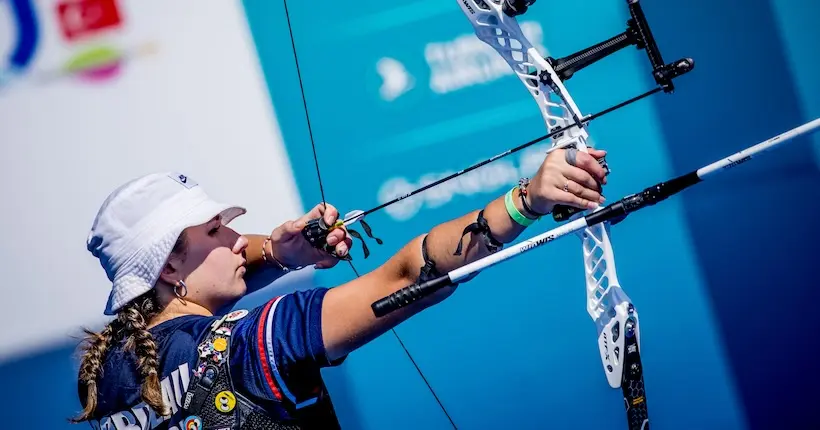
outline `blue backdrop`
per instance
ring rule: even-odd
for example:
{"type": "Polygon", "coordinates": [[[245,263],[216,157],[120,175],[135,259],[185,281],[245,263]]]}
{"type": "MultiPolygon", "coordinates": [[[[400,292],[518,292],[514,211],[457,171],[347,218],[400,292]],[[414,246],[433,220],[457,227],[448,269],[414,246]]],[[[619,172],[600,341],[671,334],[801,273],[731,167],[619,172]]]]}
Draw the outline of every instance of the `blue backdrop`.
{"type": "MultiPolygon", "coordinates": [[[[800,225],[817,205],[810,197],[820,178],[810,144],[800,143],[628,220],[613,231],[620,280],[641,312],[649,405],[656,428],[781,428],[810,422],[811,388],[818,380],[809,370],[812,329],[819,327],[809,308],[818,295],[806,282],[812,257],[805,251],[806,239],[819,236],[814,223],[797,229],[765,228],[767,220],[800,225]],[[779,212],[789,201],[799,201],[800,211],[779,212]]],[[[418,1],[395,6],[366,0],[355,7],[318,9],[307,3],[290,3],[290,14],[312,128],[328,200],[346,209],[371,207],[384,201],[390,190],[397,194],[542,134],[543,126],[535,106],[517,80],[474,42],[470,26],[454,2],[418,1]]],[[[619,393],[607,387],[598,360],[593,327],[583,309],[583,280],[579,242],[571,238],[482,274],[445,303],[412,319],[396,331],[459,428],[580,428],[624,426],[619,393]]],[[[608,149],[614,173],[606,194],[619,197],[667,177],[684,172],[797,125],[818,114],[817,60],[808,56],[818,33],[809,23],[818,16],[817,3],[752,1],[741,3],[727,1],[646,3],[645,8],[667,61],[689,55],[697,60],[696,72],[680,80],[677,94],[660,96],[602,118],[590,127],[596,145],[608,149]]],[[[449,423],[395,338],[390,333],[352,356],[344,367],[327,372],[344,423],[353,428],[449,428],[449,423]]],[[[320,200],[288,32],[281,4],[247,0],[245,6],[305,201],[320,200]]],[[[439,222],[480,206],[535,168],[531,156],[513,157],[490,171],[369,219],[387,243],[359,268],[372,268],[409,239],[439,222]]],[[[620,32],[627,17],[621,1],[562,2],[541,1],[522,20],[531,39],[540,41],[546,52],[559,57],[620,32]]],[[[574,77],[568,87],[585,113],[591,113],[651,86],[642,52],[623,52],[574,77]]],[[[320,279],[331,286],[354,276],[339,269],[320,279]]]]}
{"type": "MultiPolygon", "coordinates": [[[[612,230],[620,281],[640,312],[649,409],[656,429],[762,429],[804,427],[813,422],[819,378],[811,366],[820,324],[814,314],[820,293],[813,285],[811,242],[820,236],[817,224],[820,144],[807,138],[632,217],[612,230]]],[[[455,1],[420,0],[399,4],[362,0],[353,8],[292,1],[288,4],[311,124],[328,201],[345,210],[370,208],[390,196],[544,134],[543,124],[533,101],[494,52],[484,50],[455,1]]],[[[626,428],[620,392],[608,387],[599,361],[594,327],[584,309],[583,270],[579,239],[567,238],[481,274],[444,303],[417,316],[396,330],[458,428],[626,428]]],[[[820,115],[820,84],[816,54],[820,8],[814,1],[645,1],[644,8],[667,61],[686,56],[695,58],[696,70],[680,80],[675,95],[659,95],[595,121],[589,128],[595,145],[608,150],[612,176],[605,193],[611,200],[741,149],[820,115]]],[[[345,429],[446,429],[452,426],[394,335],[388,333],[350,356],[346,364],[325,373],[345,429]]],[[[376,213],[368,219],[385,245],[373,245],[368,261],[353,253],[360,272],[372,269],[410,239],[436,224],[481,206],[538,167],[538,150],[502,160],[450,185],[429,191],[393,210],[376,213]]],[[[244,0],[249,22],[303,200],[308,205],[321,201],[287,23],[281,2],[244,0]]],[[[623,31],[627,16],[621,0],[562,2],[541,0],[521,20],[528,36],[553,56],[562,56],[623,31]]],[[[49,428],[60,428],[77,407],[71,345],[0,366],[0,376],[23,399],[43,398],[42,386],[53,384],[46,407],[31,400],[16,402],[10,428],[29,426],[34,415],[49,428]]],[[[567,85],[584,113],[591,113],[651,87],[644,53],[626,50],[575,76],[567,85]]],[[[342,265],[320,275],[319,284],[330,286],[352,279],[355,275],[342,265]]],[[[524,235],[552,227],[552,221],[542,221],[524,235]]]]}

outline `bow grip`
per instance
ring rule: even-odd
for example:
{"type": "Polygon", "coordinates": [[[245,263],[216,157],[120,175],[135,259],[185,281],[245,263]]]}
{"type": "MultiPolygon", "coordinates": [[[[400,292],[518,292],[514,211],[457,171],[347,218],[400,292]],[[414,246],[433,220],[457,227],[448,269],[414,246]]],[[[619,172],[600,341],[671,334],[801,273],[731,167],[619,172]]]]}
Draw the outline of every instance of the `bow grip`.
{"type": "Polygon", "coordinates": [[[571,206],[560,205],[556,205],[552,212],[553,218],[556,222],[560,222],[568,220],[569,218],[577,213],[584,211],[586,209],[583,209],[571,206]]]}
{"type": "MultiPolygon", "coordinates": [[[[556,222],[560,222],[568,220],[569,218],[578,213],[587,210],[587,209],[578,208],[573,206],[559,205],[554,206],[552,213],[553,218],[556,222]]],[[[605,157],[602,158],[597,161],[605,170],[607,175],[611,172],[606,161],[605,157]]]]}

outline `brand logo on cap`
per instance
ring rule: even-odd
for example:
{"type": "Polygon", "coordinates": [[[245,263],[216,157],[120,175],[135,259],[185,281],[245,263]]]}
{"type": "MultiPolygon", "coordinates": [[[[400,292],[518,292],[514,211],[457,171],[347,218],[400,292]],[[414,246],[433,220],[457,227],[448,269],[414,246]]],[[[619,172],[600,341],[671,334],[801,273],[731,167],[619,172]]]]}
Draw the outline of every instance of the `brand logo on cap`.
{"type": "Polygon", "coordinates": [[[198,183],[184,174],[169,174],[168,176],[175,181],[181,185],[189,189],[194,187],[198,185],[198,183]]]}

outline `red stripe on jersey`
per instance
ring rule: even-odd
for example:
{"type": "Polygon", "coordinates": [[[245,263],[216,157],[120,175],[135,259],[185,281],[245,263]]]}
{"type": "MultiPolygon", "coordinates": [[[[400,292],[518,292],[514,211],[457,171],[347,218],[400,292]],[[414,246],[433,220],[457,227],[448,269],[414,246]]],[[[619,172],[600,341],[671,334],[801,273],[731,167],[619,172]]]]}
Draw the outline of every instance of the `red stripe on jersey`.
{"type": "Polygon", "coordinates": [[[276,297],[267,303],[258,324],[257,343],[259,356],[261,363],[263,372],[268,386],[271,390],[277,400],[282,401],[282,395],[274,380],[270,364],[266,355],[265,346],[265,335],[266,319],[272,305],[280,297],[276,297]]]}

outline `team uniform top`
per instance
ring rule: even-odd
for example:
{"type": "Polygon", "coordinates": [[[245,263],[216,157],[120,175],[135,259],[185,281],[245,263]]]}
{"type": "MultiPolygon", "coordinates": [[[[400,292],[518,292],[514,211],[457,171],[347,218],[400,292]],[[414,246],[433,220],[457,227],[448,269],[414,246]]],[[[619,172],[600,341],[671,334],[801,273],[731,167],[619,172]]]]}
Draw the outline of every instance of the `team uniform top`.
{"type": "MultiPolygon", "coordinates": [[[[235,391],[263,408],[272,418],[288,419],[292,417],[284,405],[293,405],[298,409],[310,406],[311,416],[321,416],[324,421],[323,427],[338,427],[331,403],[323,385],[320,373],[321,368],[340,364],[345,358],[332,362],[328,361],[322,338],[321,318],[322,302],[328,289],[318,288],[283,295],[249,311],[234,311],[226,317],[238,320],[230,332],[229,368],[235,391]]],[[[124,429],[185,429],[182,407],[186,391],[196,369],[200,353],[198,347],[215,322],[223,318],[187,315],[164,322],[149,330],[157,343],[163,395],[172,415],[168,417],[157,416],[140,398],[141,382],[133,351],[123,351],[124,341],[112,347],[105,361],[98,387],[98,405],[92,427],[105,430],[124,429]]],[[[85,399],[84,385],[80,384],[80,398],[85,399]]]]}

